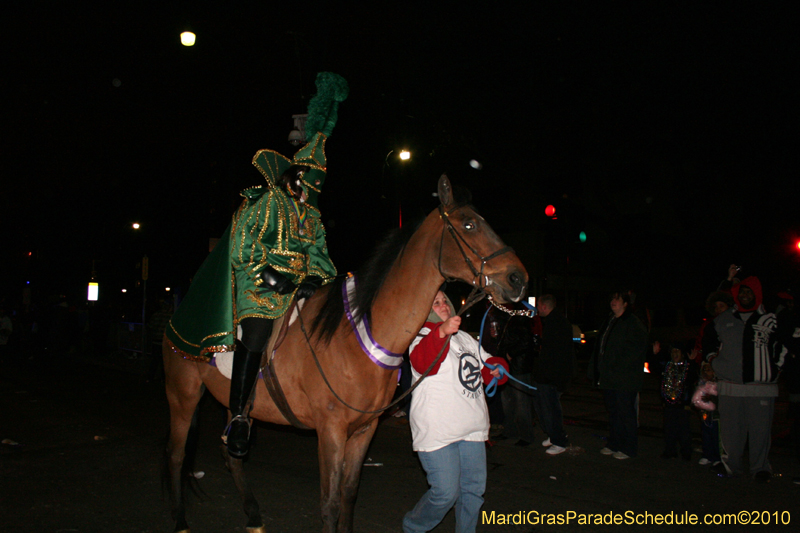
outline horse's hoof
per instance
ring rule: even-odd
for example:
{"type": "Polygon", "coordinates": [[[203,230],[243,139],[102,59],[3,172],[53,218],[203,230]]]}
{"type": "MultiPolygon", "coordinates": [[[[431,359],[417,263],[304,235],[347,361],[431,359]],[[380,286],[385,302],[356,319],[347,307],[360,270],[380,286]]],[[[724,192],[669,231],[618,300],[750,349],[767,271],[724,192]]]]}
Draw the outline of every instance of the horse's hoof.
{"type": "Polygon", "coordinates": [[[246,527],[246,531],[249,533],[266,533],[266,528],[262,525],[263,526],[255,527],[246,527]]]}

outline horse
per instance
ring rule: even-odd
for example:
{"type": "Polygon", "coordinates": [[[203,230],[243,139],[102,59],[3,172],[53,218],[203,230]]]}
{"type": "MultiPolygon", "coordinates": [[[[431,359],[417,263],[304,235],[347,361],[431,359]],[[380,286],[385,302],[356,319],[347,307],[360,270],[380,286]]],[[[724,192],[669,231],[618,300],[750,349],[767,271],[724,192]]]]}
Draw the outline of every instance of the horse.
{"type": "MultiPolygon", "coordinates": [[[[354,506],[364,457],[378,424],[377,413],[390,402],[396,390],[397,370],[377,365],[365,354],[351,327],[341,281],[336,281],[317,291],[303,306],[273,357],[271,370],[279,377],[285,397],[284,410],[273,399],[264,380],[258,381],[250,417],[267,422],[304,427],[316,430],[321,484],[321,510],[324,533],[352,533],[354,506]]],[[[499,304],[521,300],[527,292],[528,274],[511,247],[507,247],[471,205],[456,203],[449,179],[443,174],[438,183],[439,205],[408,238],[378,253],[358,275],[354,314],[368,318],[374,340],[391,353],[402,354],[421,329],[438,288],[448,279],[461,280],[481,290],[499,304]]],[[[175,532],[189,532],[186,519],[182,470],[186,451],[187,435],[204,388],[227,407],[230,382],[212,365],[183,358],[165,343],[164,364],[167,396],[170,410],[170,430],[166,453],[175,532]]],[[[265,533],[259,507],[244,478],[241,459],[226,458],[244,502],[248,533],[265,533]]]]}

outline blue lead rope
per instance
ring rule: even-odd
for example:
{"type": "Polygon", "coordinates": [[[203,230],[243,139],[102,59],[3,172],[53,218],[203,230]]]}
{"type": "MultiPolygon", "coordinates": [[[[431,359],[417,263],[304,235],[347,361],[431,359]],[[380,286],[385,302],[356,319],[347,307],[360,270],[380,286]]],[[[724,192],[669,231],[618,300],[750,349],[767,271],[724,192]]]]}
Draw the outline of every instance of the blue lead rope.
{"type": "MultiPolygon", "coordinates": [[[[532,390],[538,390],[537,388],[526,383],[522,382],[508,373],[502,365],[496,364],[498,365],[491,364],[485,361],[481,353],[482,349],[482,344],[485,322],[491,307],[488,307],[481,322],[479,348],[479,355],[484,365],[490,369],[490,370],[499,369],[500,375],[494,377],[486,387],[485,392],[488,397],[493,397],[496,391],[498,382],[505,376],[517,383],[532,390]]],[[[527,308],[534,309],[526,302],[522,302],[527,308]]]]}

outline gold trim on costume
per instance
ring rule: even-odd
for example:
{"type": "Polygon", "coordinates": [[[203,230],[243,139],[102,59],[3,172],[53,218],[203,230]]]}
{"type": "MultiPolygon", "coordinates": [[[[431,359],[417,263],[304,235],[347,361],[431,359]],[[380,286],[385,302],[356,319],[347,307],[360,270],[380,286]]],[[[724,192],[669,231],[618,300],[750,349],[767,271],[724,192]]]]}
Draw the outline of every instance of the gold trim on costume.
{"type": "Polygon", "coordinates": [[[198,348],[202,347],[198,344],[194,344],[190,342],[183,338],[180,334],[174,327],[172,324],[171,318],[169,322],[170,323],[168,323],[171,329],[179,339],[187,345],[197,348],[198,348]]]}
{"type": "Polygon", "coordinates": [[[204,348],[201,351],[200,357],[207,362],[213,357],[209,356],[206,356],[206,354],[213,353],[218,353],[233,352],[235,348],[233,345],[218,345],[204,348]]]}
{"type": "Polygon", "coordinates": [[[195,362],[202,362],[206,363],[211,359],[209,358],[190,354],[180,349],[167,337],[165,340],[167,348],[184,359],[189,360],[195,362]]]}
{"type": "Polygon", "coordinates": [[[227,332],[223,332],[210,335],[207,336],[202,339],[201,343],[203,343],[209,339],[226,336],[229,335],[234,335],[234,331],[231,331],[227,332]]]}

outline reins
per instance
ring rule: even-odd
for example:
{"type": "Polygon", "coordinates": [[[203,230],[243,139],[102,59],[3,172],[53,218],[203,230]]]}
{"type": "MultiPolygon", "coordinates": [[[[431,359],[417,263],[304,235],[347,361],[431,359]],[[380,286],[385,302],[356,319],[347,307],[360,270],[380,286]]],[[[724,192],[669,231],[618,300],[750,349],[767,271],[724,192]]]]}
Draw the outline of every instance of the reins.
{"type": "MultiPolygon", "coordinates": [[[[366,426],[373,420],[382,413],[397,405],[411,393],[432,370],[438,363],[447,348],[449,340],[452,335],[447,335],[444,345],[434,360],[417,381],[396,399],[384,407],[374,410],[364,410],[350,405],[336,393],[326,376],[311,342],[303,321],[301,313],[297,315],[299,320],[301,330],[305,337],[316,366],[327,387],[337,400],[350,409],[365,414],[371,414],[375,415],[366,421],[362,426],[366,426]]],[[[464,313],[467,309],[485,297],[486,293],[481,291],[480,294],[477,289],[473,289],[465,304],[456,315],[459,316],[464,313]]]]}

